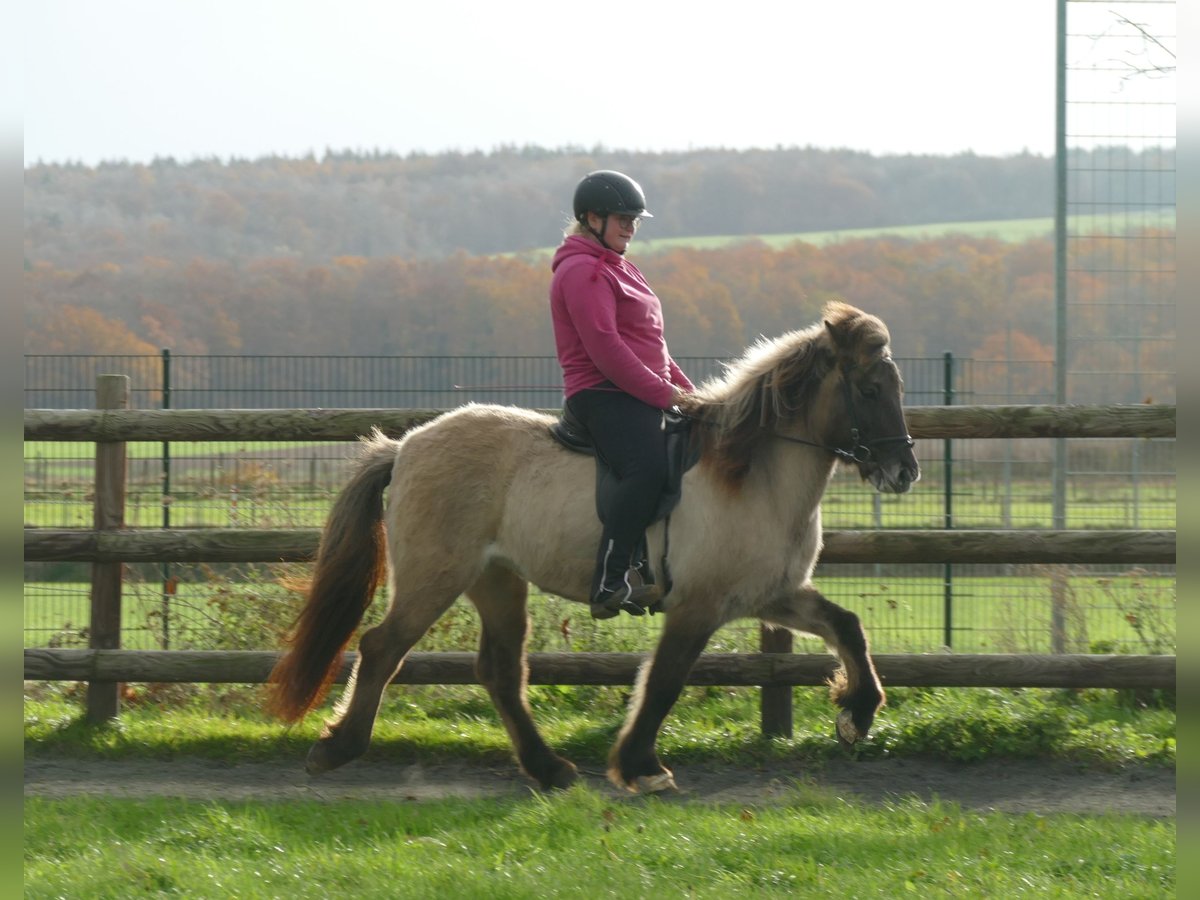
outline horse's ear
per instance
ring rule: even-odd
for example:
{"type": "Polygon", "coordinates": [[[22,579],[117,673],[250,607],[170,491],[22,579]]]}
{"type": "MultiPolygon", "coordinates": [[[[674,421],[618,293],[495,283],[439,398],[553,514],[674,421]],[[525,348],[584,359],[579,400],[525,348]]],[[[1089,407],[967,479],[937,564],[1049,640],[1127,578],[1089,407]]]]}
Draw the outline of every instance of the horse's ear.
{"type": "Polygon", "coordinates": [[[846,351],[853,343],[853,323],[864,314],[856,308],[840,300],[834,300],[825,305],[823,312],[824,323],[827,333],[837,351],[846,351]]]}
{"type": "Polygon", "coordinates": [[[841,364],[845,365],[853,361],[854,351],[853,331],[843,322],[832,322],[825,320],[826,333],[829,339],[820,350],[820,355],[824,364],[821,369],[825,372],[841,364]]]}
{"type": "Polygon", "coordinates": [[[827,319],[824,322],[827,334],[835,348],[840,347],[843,341],[843,335],[836,324],[827,319]]]}
{"type": "Polygon", "coordinates": [[[825,307],[824,325],[836,354],[846,358],[849,362],[862,361],[859,357],[874,358],[890,343],[890,337],[886,327],[881,320],[841,301],[833,301],[825,307]]]}

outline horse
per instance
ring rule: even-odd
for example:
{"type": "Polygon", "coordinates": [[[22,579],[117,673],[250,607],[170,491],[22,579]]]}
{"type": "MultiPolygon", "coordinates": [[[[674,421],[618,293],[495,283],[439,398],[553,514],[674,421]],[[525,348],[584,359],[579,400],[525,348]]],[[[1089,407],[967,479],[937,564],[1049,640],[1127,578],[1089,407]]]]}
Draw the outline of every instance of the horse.
{"type": "MultiPolygon", "coordinates": [[[[558,445],[551,435],[554,416],[515,407],[467,404],[393,439],[376,430],[363,440],[357,467],[331,508],[320,542],[306,600],[268,683],[267,709],[288,723],[298,721],[325,697],[377,587],[390,571],[390,602],[383,621],[361,633],[356,661],[340,702],[306,757],[306,770],[314,776],[347,763],[366,752],[383,692],[418,639],[465,593],[482,620],[476,670],[507,729],[520,770],[544,789],[567,787],[579,778],[575,765],[552,750],[540,735],[527,700],[528,584],[567,599],[587,603],[601,526],[594,504],[594,460],[558,445]]],[[[656,651],[639,670],[626,718],[608,757],[607,778],[623,790],[652,794],[677,790],[673,774],[656,755],[657,735],[695,663],[716,630],[734,619],[757,618],[769,626],[820,637],[840,662],[829,682],[838,741],[847,746],[865,738],[885,698],[859,617],[824,597],[810,581],[822,543],[820,501],[837,465],[846,463],[881,492],[906,493],[921,475],[904,419],[901,376],[890,352],[890,334],[881,319],[834,300],[812,326],[754,344],[720,376],[701,384],[685,403],[700,461],[684,475],[682,496],[669,521],[650,526],[646,541],[653,559],[659,559],[668,540],[672,587],[660,602],[665,619],[656,651]]]]}

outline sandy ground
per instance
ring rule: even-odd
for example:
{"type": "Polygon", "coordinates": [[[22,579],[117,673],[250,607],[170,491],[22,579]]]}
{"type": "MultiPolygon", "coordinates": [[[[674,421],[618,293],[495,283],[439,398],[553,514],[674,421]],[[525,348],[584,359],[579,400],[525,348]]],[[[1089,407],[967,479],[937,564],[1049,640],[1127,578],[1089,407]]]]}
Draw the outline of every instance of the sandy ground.
{"type": "MultiPolygon", "coordinates": [[[[855,761],[847,759],[812,769],[775,767],[759,769],[712,765],[675,766],[680,801],[755,806],[792,803],[815,794],[871,804],[884,804],[911,797],[927,802],[938,798],[975,811],[1096,814],[1117,812],[1164,818],[1176,816],[1175,770],[1137,765],[1116,770],[1086,769],[1066,763],[1038,761],[993,761],[972,764],[906,759],[855,761]]],[[[271,763],[232,764],[192,759],[164,761],[86,761],[31,758],[24,762],[24,796],[61,797],[92,795],[133,798],[176,797],[198,800],[377,800],[416,802],[446,798],[519,797],[537,789],[512,767],[378,763],[365,759],[313,779],[304,773],[301,759],[294,765],[271,763]]],[[[617,801],[630,796],[612,787],[597,769],[581,772],[588,787],[617,801]]]]}

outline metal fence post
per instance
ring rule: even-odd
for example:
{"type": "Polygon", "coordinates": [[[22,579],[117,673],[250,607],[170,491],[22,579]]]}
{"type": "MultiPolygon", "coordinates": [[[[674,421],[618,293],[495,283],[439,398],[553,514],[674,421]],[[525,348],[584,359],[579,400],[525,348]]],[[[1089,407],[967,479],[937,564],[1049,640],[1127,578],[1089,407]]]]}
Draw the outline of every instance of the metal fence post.
{"type": "MultiPolygon", "coordinates": [[[[944,497],[944,528],[953,529],[953,452],[952,439],[946,438],[943,443],[944,497]]],[[[944,567],[943,594],[943,645],[948,648],[952,647],[953,635],[953,565],[945,562],[944,567]]],[[[952,352],[946,351],[943,360],[943,403],[948,406],[954,403],[954,368],[952,352]]]]}
{"type": "MultiPolygon", "coordinates": [[[[161,603],[162,623],[162,636],[161,647],[165,650],[170,649],[171,635],[171,598],[174,592],[170,563],[163,563],[161,571],[162,581],[161,603]]],[[[162,449],[161,520],[163,529],[169,529],[171,525],[170,505],[171,501],[171,466],[170,443],[163,440],[162,449]]],[[[161,409],[171,409],[171,354],[169,349],[162,348],[161,387],[161,409]]]]}
{"type": "MultiPolygon", "coordinates": [[[[1054,294],[1055,298],[1055,403],[1061,406],[1067,402],[1068,344],[1068,218],[1067,91],[1067,0],[1057,0],[1056,9],[1055,190],[1054,294]]],[[[1052,528],[1066,529],[1067,444],[1064,438],[1056,438],[1054,444],[1054,459],[1052,475],[1052,528]]],[[[1052,653],[1062,653],[1065,649],[1065,590],[1066,580],[1061,567],[1055,567],[1050,578],[1051,605],[1050,640],[1052,653]]]]}
{"type": "MultiPolygon", "coordinates": [[[[94,527],[97,532],[124,528],[125,522],[126,468],[126,443],[117,441],[98,441],[96,445],[94,527]]],[[[89,647],[93,649],[119,649],[121,641],[122,575],[123,564],[119,562],[93,562],[90,604],[89,647]]],[[[120,685],[116,682],[90,681],[87,689],[86,718],[89,723],[100,724],[116,717],[119,710],[120,685]]],[[[98,375],[96,385],[96,408],[103,410],[127,409],[129,405],[130,389],[129,377],[122,375],[98,375]]]]}

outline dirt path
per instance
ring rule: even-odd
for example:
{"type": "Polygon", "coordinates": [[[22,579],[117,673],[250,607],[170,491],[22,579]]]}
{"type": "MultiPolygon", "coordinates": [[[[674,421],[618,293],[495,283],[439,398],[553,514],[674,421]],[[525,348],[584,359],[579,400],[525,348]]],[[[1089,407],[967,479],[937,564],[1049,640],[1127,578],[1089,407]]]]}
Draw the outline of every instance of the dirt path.
{"type": "MultiPolygon", "coordinates": [[[[838,761],[814,770],[778,767],[752,769],[713,765],[677,766],[674,771],[684,799],[700,802],[764,805],[795,801],[799,789],[877,804],[912,796],[927,801],[937,798],[977,811],[1095,814],[1117,812],[1157,817],[1176,816],[1175,770],[1141,766],[1112,771],[1084,769],[1062,762],[1018,761],[960,764],[929,760],[895,759],[875,761],[838,761]]],[[[384,800],[414,802],[437,799],[522,796],[533,787],[511,767],[375,763],[360,761],[318,778],[308,778],[298,764],[258,763],[238,765],[191,759],[167,761],[86,761],[34,759],[24,761],[24,796],[62,797],[88,795],[137,798],[168,796],[200,800],[384,800]]],[[[616,800],[626,797],[606,782],[601,772],[584,771],[589,787],[616,800]]]]}

